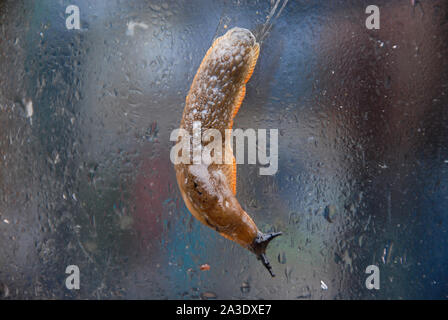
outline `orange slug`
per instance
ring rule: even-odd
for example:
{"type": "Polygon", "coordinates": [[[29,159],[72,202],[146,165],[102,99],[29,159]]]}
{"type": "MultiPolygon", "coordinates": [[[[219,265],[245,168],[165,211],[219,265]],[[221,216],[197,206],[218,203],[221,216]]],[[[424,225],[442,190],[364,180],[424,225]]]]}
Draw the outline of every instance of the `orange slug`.
{"type": "MultiPolygon", "coordinates": [[[[222,138],[231,133],[234,118],[237,113],[244,98],[246,90],[246,84],[252,75],[259,53],[259,46],[254,35],[248,29],[234,28],[222,36],[216,39],[204,57],[194,78],[187,97],[180,128],[193,135],[193,123],[200,122],[201,130],[214,129],[220,132],[222,138]]],[[[222,144],[223,150],[229,151],[234,162],[224,161],[220,163],[181,163],[175,164],[176,177],[184,201],[191,214],[202,223],[214,229],[224,237],[237,243],[254,253],[274,278],[272,268],[265,254],[266,248],[270,241],[281,234],[281,232],[265,234],[260,231],[250,216],[244,211],[236,198],[236,164],[231,145],[223,140],[222,144]]],[[[208,142],[201,140],[202,147],[206,146],[208,142]]]]}

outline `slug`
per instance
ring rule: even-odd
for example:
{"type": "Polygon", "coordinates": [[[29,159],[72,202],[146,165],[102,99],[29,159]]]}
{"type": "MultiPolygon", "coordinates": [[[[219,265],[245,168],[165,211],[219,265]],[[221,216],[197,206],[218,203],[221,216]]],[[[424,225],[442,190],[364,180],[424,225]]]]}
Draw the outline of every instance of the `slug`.
{"type": "MultiPolygon", "coordinates": [[[[231,132],[234,117],[237,113],[244,98],[246,90],[246,84],[250,79],[258,59],[260,47],[255,37],[249,30],[241,28],[234,28],[215,40],[203,59],[194,78],[187,96],[180,127],[193,136],[193,123],[200,122],[201,130],[214,129],[219,131],[222,137],[228,136],[231,132]]],[[[202,223],[214,229],[222,236],[237,243],[255,254],[273,277],[275,276],[265,253],[268,243],[274,238],[282,234],[279,232],[266,234],[260,231],[250,216],[243,209],[236,198],[236,164],[231,145],[223,140],[222,145],[223,150],[230,151],[233,162],[225,161],[221,163],[181,163],[175,164],[176,177],[182,197],[187,207],[193,216],[202,223]]],[[[202,148],[208,143],[201,140],[202,148]]]]}

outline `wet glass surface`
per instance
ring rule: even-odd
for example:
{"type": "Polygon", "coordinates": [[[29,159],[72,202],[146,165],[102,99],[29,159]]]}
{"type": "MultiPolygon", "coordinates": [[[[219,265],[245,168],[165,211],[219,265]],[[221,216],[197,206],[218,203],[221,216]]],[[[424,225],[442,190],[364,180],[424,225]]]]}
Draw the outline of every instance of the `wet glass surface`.
{"type": "Polygon", "coordinates": [[[82,298],[87,299],[133,298],[142,299],[381,299],[448,298],[448,214],[448,1],[375,1],[381,11],[380,30],[368,30],[365,26],[367,1],[289,1],[261,45],[260,56],[233,128],[275,128],[279,130],[279,169],[274,176],[259,176],[257,165],[238,165],[237,198],[263,231],[283,231],[283,236],[273,241],[267,252],[277,276],[272,279],[251,253],[194,220],[182,200],[169,156],[171,147],[170,132],[179,126],[186,95],[198,67],[212,40],[234,26],[248,28],[258,36],[273,5],[268,1],[76,1],[80,11],[81,30],[67,30],[65,9],[71,1],[0,1],[0,297],[8,299],[82,298]],[[377,265],[381,273],[381,289],[369,291],[365,285],[367,265],[377,265]],[[65,285],[67,265],[78,265],[81,275],[80,290],[68,290],[65,285]],[[210,271],[200,271],[202,264],[210,264],[210,271]]]}

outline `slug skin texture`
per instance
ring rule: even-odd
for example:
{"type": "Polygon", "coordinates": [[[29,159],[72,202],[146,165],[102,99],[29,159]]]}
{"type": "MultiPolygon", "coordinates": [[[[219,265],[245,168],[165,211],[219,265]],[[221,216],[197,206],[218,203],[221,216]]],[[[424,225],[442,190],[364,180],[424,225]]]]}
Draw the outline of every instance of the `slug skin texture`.
{"type": "MultiPolygon", "coordinates": [[[[231,139],[224,139],[231,131],[233,124],[233,120],[237,113],[245,96],[246,86],[254,70],[259,54],[259,46],[254,36],[249,30],[241,28],[233,28],[224,35],[216,39],[204,57],[194,78],[187,97],[180,127],[193,137],[193,123],[200,122],[202,133],[209,129],[215,129],[219,131],[222,138],[222,153],[229,152],[233,160],[228,165],[224,160],[219,163],[204,163],[196,164],[192,161],[188,164],[180,163],[175,165],[176,176],[183,199],[191,214],[202,223],[214,229],[224,237],[237,243],[253,252],[274,277],[272,269],[265,255],[265,251],[269,241],[282,233],[265,234],[260,231],[250,216],[244,211],[236,198],[236,164],[230,144],[225,142],[231,139]]],[[[211,141],[201,141],[202,150],[211,141]]]]}

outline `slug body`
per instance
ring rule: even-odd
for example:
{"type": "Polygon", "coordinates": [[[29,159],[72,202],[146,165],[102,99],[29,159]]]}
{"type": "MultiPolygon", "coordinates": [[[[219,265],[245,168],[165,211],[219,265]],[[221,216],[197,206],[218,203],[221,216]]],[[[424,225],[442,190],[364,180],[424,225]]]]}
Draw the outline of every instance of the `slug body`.
{"type": "MultiPolygon", "coordinates": [[[[216,39],[206,54],[195,76],[188,94],[180,127],[193,136],[193,123],[200,123],[202,132],[211,129],[218,130],[222,138],[222,154],[229,152],[233,161],[203,163],[175,164],[176,175],[179,187],[186,206],[194,217],[204,224],[214,229],[226,238],[232,240],[256,254],[273,277],[272,269],[266,257],[265,252],[268,242],[282,233],[263,234],[257,227],[253,220],[242,208],[236,198],[236,164],[232,149],[228,139],[223,139],[230,136],[234,118],[245,96],[246,86],[253,72],[259,53],[259,45],[250,30],[239,28],[233,28],[224,35],[216,39]]],[[[202,149],[209,143],[202,137],[201,142],[202,149]]]]}

